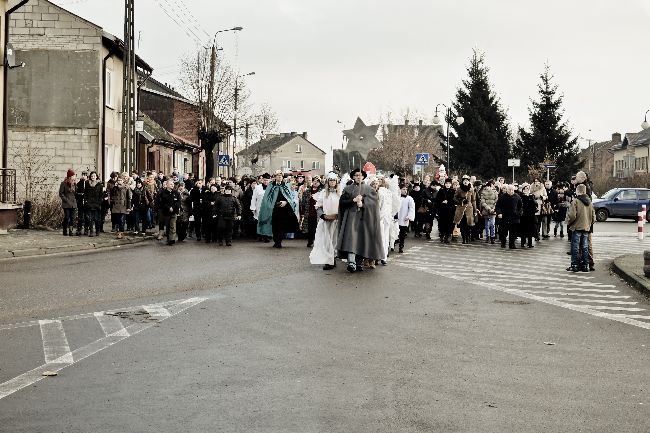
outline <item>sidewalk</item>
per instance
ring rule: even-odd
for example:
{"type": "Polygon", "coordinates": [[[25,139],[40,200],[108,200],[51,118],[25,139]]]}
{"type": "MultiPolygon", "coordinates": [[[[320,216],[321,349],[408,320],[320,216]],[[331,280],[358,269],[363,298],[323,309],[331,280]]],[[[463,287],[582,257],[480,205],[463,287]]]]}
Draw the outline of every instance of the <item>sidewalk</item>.
{"type": "Polygon", "coordinates": [[[614,259],[612,266],[612,270],[628,283],[645,295],[650,297],[650,279],[646,277],[643,270],[644,260],[644,254],[628,254],[614,259]]]}
{"type": "Polygon", "coordinates": [[[148,234],[133,235],[125,233],[124,239],[118,240],[114,233],[102,233],[97,237],[79,236],[63,236],[61,231],[29,230],[9,230],[7,234],[0,235],[0,259],[9,259],[59,253],[80,251],[134,244],[153,239],[154,235],[148,234]]]}

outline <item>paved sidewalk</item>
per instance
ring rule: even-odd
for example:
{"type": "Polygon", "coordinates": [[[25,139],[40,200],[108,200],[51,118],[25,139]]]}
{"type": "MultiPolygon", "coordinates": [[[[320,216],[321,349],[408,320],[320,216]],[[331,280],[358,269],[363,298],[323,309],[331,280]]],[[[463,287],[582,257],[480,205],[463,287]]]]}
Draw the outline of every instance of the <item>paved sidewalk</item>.
{"type": "Polygon", "coordinates": [[[619,276],[646,296],[650,296],[650,279],[646,277],[643,271],[644,259],[644,254],[628,254],[614,259],[612,266],[613,271],[619,275],[619,276]]]}
{"type": "Polygon", "coordinates": [[[115,233],[103,233],[96,237],[80,236],[63,236],[61,231],[31,230],[16,230],[9,230],[7,234],[0,235],[0,259],[8,259],[58,253],[81,251],[132,244],[154,239],[152,234],[132,234],[126,233],[123,239],[116,239],[115,233]]]}

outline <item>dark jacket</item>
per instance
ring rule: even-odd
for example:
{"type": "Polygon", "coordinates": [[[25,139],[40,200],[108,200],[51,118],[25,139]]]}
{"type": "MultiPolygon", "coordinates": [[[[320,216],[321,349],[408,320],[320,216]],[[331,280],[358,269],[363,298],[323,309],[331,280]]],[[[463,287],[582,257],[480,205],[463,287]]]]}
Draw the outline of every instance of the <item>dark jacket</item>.
{"type": "Polygon", "coordinates": [[[130,189],[127,185],[118,186],[116,183],[110,191],[111,212],[115,214],[127,214],[131,206],[131,200],[132,194],[130,189]]]}
{"type": "Polygon", "coordinates": [[[166,189],[162,189],[158,196],[158,209],[160,213],[164,216],[168,216],[177,215],[179,212],[181,204],[181,200],[180,195],[178,191],[174,189],[170,191],[166,189]]]}
{"type": "Polygon", "coordinates": [[[216,209],[216,213],[219,218],[227,219],[234,219],[242,214],[242,209],[240,201],[235,197],[231,195],[227,195],[223,194],[218,197],[215,205],[216,209]]]}
{"type": "Polygon", "coordinates": [[[523,206],[521,198],[516,192],[512,196],[506,193],[505,193],[497,200],[496,207],[496,215],[502,215],[500,221],[507,224],[519,224],[523,210],[523,206]]]}
{"type": "Polygon", "coordinates": [[[80,180],[78,183],[77,181],[75,195],[77,202],[77,207],[80,209],[85,207],[85,188],[86,180],[80,180]]]}
{"type": "Polygon", "coordinates": [[[443,187],[438,192],[435,202],[435,209],[439,219],[452,219],[455,211],[455,204],[454,202],[455,190],[451,188],[447,189],[443,187]],[[447,204],[442,202],[447,201],[447,204]]]}
{"type": "Polygon", "coordinates": [[[202,196],[203,204],[202,202],[203,218],[212,218],[216,216],[216,208],[217,200],[221,195],[218,191],[212,192],[208,190],[203,192],[202,196]]]}
{"type": "Polygon", "coordinates": [[[192,212],[195,216],[201,214],[202,210],[202,201],[204,192],[202,189],[195,186],[189,192],[190,200],[192,208],[192,212]]]}
{"type": "Polygon", "coordinates": [[[75,209],[77,208],[77,201],[75,195],[75,185],[71,184],[66,181],[62,181],[60,185],[59,192],[59,196],[62,201],[62,206],[65,210],[70,208],[75,209]]]}
{"type": "Polygon", "coordinates": [[[532,194],[526,195],[521,196],[522,208],[522,215],[520,219],[520,232],[523,237],[531,237],[535,236],[536,227],[535,222],[535,215],[537,211],[537,203],[534,196],[532,194]]]}
{"type": "Polygon", "coordinates": [[[89,180],[85,182],[85,191],[84,195],[86,208],[89,210],[101,210],[104,195],[103,190],[103,184],[98,179],[94,185],[89,180]]]}

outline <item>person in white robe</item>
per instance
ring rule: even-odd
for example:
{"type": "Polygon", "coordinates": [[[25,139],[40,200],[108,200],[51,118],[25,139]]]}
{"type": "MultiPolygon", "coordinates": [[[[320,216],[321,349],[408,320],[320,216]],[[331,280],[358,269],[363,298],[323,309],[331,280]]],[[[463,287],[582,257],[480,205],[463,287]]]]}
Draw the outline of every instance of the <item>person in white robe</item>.
{"type": "Polygon", "coordinates": [[[325,187],[315,197],[316,202],[315,206],[318,219],[313,248],[310,254],[310,264],[323,264],[323,270],[332,270],[335,266],[335,260],[337,253],[336,249],[338,234],[338,219],[340,194],[338,176],[332,172],[327,175],[327,179],[325,187]]]}
{"type": "Polygon", "coordinates": [[[391,227],[393,224],[395,213],[393,209],[394,205],[394,194],[389,189],[388,181],[385,177],[380,175],[378,178],[378,183],[377,188],[379,198],[380,222],[381,235],[384,251],[384,255],[381,261],[381,265],[387,265],[388,258],[390,247],[390,235],[391,227]]]}

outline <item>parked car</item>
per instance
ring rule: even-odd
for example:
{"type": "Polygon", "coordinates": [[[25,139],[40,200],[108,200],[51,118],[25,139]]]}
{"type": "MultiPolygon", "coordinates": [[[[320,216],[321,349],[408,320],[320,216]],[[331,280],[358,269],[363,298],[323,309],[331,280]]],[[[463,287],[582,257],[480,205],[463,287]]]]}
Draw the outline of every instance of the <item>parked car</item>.
{"type": "Polygon", "coordinates": [[[646,205],[646,219],[650,222],[650,189],[644,188],[614,188],[603,195],[601,198],[593,200],[593,204],[596,214],[597,221],[601,222],[606,221],[609,217],[637,219],[637,214],[642,210],[642,205],[646,205]]]}

